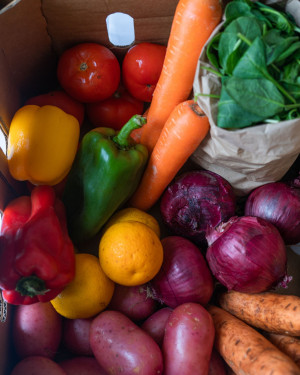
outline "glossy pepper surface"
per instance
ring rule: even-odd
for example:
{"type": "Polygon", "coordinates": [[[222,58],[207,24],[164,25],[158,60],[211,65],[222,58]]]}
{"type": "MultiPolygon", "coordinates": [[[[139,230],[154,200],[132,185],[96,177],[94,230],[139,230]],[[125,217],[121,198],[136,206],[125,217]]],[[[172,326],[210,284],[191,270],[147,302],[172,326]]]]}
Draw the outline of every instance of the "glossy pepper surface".
{"type": "Polygon", "coordinates": [[[8,139],[8,144],[7,155],[9,171],[16,180],[29,181],[35,185],[54,185],[62,181],[69,171],[74,160],[78,146],[80,127],[78,120],[73,116],[66,113],[58,107],[49,105],[40,107],[35,105],[25,105],[16,112],[11,122],[8,139]]]}
{"type": "Polygon", "coordinates": [[[21,196],[11,201],[4,210],[0,235],[0,285],[3,297],[7,302],[15,305],[49,301],[58,295],[63,289],[75,277],[75,260],[74,247],[68,235],[64,205],[55,195],[53,188],[49,186],[38,186],[33,189],[30,196],[21,196]]]}
{"type": "Polygon", "coordinates": [[[145,118],[139,115],[135,115],[123,126],[119,133],[110,128],[96,128],[87,133],[83,138],[71,170],[67,178],[65,189],[63,195],[63,201],[66,208],[70,235],[75,244],[91,238],[99,232],[102,227],[114,212],[129,199],[137,187],[148,159],[148,152],[145,146],[134,143],[130,136],[131,131],[142,126],[146,122],[145,118]]]}

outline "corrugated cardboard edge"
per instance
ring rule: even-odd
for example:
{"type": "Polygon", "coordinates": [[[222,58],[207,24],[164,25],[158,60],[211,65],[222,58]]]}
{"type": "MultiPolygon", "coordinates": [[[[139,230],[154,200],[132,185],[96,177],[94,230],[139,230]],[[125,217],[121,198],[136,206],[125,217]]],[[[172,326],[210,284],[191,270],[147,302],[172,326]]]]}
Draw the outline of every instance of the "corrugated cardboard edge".
{"type": "MultiPolygon", "coordinates": [[[[0,43],[2,55],[2,63],[5,58],[5,65],[9,68],[10,78],[18,89],[22,102],[26,99],[25,95],[34,95],[40,92],[42,88],[49,84],[54,77],[49,77],[49,72],[53,71],[53,67],[56,62],[56,57],[53,51],[50,37],[48,33],[46,20],[43,14],[41,0],[22,0],[2,10],[0,14],[0,43]]],[[[0,108],[0,112],[2,116],[2,108],[0,108]]]]}
{"type": "Polygon", "coordinates": [[[118,12],[125,13],[132,17],[134,21],[135,37],[134,43],[144,42],[149,41],[162,44],[166,44],[169,36],[172,20],[178,0],[169,0],[167,4],[157,0],[140,3],[142,6],[137,6],[137,0],[129,0],[121,2],[118,0],[101,0],[90,2],[86,2],[75,0],[72,3],[68,0],[42,0],[42,7],[44,16],[47,22],[48,31],[51,37],[54,50],[59,55],[66,49],[81,42],[96,42],[108,47],[121,59],[130,46],[119,47],[112,44],[109,40],[106,25],[106,17],[111,14],[118,12]],[[72,7],[72,11],[70,13],[70,7],[72,7]],[[93,8],[92,12],[89,10],[93,8]]]}

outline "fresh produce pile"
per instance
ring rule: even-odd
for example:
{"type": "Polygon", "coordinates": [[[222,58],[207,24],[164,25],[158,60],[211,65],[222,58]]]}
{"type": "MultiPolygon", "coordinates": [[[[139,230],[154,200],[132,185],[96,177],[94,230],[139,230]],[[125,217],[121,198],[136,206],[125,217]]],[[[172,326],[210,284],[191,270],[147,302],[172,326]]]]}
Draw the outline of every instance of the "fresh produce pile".
{"type": "MultiPolygon", "coordinates": [[[[15,180],[24,181],[29,193],[9,202],[4,209],[0,234],[0,286],[3,299],[14,306],[12,339],[16,358],[10,375],[44,374],[55,375],[131,374],[152,375],[300,374],[300,297],[278,293],[279,288],[288,288],[293,276],[288,274],[286,246],[300,243],[300,188],[297,178],[263,185],[241,200],[235,194],[230,182],[214,172],[193,167],[186,169],[188,159],[209,132],[209,120],[192,97],[193,79],[201,50],[222,17],[223,10],[218,0],[179,0],[176,10],[168,44],[140,43],[130,48],[121,61],[105,46],[95,43],[81,43],[66,50],[58,59],[57,70],[58,89],[28,99],[12,119],[8,141],[8,167],[15,180]]],[[[227,9],[244,11],[248,3],[236,0],[227,9]]]]}

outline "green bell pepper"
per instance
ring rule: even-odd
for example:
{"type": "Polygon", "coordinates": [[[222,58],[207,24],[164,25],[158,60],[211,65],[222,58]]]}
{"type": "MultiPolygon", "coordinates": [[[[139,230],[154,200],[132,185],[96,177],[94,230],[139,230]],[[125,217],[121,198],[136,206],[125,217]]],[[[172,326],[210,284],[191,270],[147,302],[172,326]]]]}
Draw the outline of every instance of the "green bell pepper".
{"type": "Polygon", "coordinates": [[[132,141],[130,134],[133,130],[145,125],[146,119],[139,115],[135,115],[126,123],[118,133],[110,128],[95,128],[84,135],[67,179],[63,195],[63,199],[66,209],[70,237],[76,244],[89,239],[96,235],[114,212],[130,198],[138,186],[148,159],[148,152],[145,146],[132,141]]]}

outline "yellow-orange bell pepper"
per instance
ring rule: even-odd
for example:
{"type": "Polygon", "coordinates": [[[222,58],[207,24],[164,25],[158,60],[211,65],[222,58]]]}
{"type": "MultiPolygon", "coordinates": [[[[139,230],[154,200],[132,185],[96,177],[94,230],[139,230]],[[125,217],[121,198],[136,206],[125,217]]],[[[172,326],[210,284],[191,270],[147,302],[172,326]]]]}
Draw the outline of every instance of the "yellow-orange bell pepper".
{"type": "Polygon", "coordinates": [[[25,105],[16,112],[11,122],[8,140],[8,148],[7,153],[9,170],[12,176],[17,180],[23,181],[27,180],[36,185],[55,185],[61,181],[68,173],[74,160],[78,146],[80,127],[78,120],[73,116],[66,113],[58,107],[48,105],[40,107],[35,105],[25,105]]]}

